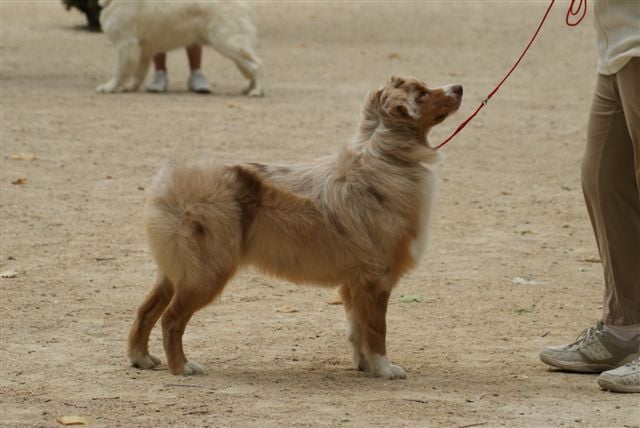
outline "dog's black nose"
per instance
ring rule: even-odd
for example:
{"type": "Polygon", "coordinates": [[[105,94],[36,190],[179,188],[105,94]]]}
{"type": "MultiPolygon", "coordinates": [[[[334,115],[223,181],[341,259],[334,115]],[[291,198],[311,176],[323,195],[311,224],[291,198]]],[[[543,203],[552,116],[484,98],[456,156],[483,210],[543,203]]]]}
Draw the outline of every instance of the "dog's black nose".
{"type": "Polygon", "coordinates": [[[460,85],[454,85],[452,88],[452,92],[456,94],[457,95],[462,96],[463,92],[463,87],[460,85]]]}

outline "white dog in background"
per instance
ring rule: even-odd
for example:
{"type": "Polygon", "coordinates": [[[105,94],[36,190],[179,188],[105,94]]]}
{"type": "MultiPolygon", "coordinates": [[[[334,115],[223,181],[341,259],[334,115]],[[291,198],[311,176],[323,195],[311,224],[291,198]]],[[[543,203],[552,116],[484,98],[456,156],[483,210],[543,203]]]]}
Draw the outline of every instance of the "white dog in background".
{"type": "Polygon", "coordinates": [[[156,54],[195,44],[208,45],[234,61],[244,76],[250,80],[250,84],[245,93],[251,96],[263,96],[261,62],[254,52],[256,37],[256,29],[252,22],[247,5],[238,1],[203,1],[105,0],[99,0],[102,7],[100,21],[104,32],[116,46],[117,56],[113,77],[107,82],[97,87],[96,91],[106,93],[137,90],[147,74],[152,58],[156,54]]]}

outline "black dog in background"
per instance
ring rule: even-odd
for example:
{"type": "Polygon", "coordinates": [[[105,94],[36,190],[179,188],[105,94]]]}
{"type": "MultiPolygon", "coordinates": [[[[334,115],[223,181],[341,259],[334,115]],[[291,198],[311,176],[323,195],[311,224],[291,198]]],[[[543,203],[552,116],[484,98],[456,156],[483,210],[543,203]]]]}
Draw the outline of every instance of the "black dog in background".
{"type": "Polygon", "coordinates": [[[86,16],[87,20],[88,29],[92,31],[101,31],[101,28],[99,19],[101,8],[97,0],[62,0],[67,10],[72,8],[76,8],[83,12],[86,16]]]}

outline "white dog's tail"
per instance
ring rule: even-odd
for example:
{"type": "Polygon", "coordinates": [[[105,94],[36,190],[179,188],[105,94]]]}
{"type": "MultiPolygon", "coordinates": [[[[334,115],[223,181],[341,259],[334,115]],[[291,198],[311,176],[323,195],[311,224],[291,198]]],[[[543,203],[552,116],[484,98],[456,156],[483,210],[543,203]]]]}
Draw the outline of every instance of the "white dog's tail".
{"type": "Polygon", "coordinates": [[[113,0],[99,0],[99,4],[102,8],[106,8],[111,2],[113,0]]]}

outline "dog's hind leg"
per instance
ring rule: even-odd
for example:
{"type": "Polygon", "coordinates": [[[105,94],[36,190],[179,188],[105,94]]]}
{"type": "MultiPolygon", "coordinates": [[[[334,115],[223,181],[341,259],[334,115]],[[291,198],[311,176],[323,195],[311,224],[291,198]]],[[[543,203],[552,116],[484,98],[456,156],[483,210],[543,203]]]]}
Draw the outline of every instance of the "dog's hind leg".
{"type": "Polygon", "coordinates": [[[242,92],[251,97],[259,97],[264,96],[264,89],[262,85],[262,63],[252,51],[253,50],[245,50],[241,49],[239,53],[241,57],[234,59],[237,66],[246,79],[250,79],[250,85],[242,92]]]}
{"type": "Polygon", "coordinates": [[[138,309],[136,319],[131,328],[128,340],[128,354],[131,364],[136,367],[143,369],[150,369],[156,366],[160,361],[157,357],[149,354],[148,345],[149,337],[152,329],[169,303],[173,295],[173,284],[160,272],[156,284],[143,303],[138,309]]]}
{"type": "Polygon", "coordinates": [[[391,287],[386,284],[384,279],[375,280],[365,279],[348,284],[351,300],[351,310],[360,327],[361,341],[361,351],[366,363],[365,370],[374,376],[390,379],[405,378],[405,372],[400,366],[392,365],[386,355],[386,315],[391,287]]]}
{"type": "Polygon", "coordinates": [[[262,63],[255,53],[247,37],[236,37],[228,40],[221,38],[211,38],[215,42],[211,45],[223,55],[233,60],[245,78],[250,79],[250,86],[242,92],[252,97],[264,96],[264,90],[262,84],[262,63]]]}
{"type": "Polygon", "coordinates": [[[196,311],[202,308],[215,299],[221,292],[235,270],[231,269],[224,274],[212,275],[211,279],[195,286],[189,286],[182,284],[177,285],[174,296],[162,317],[163,342],[169,370],[174,374],[191,375],[204,373],[203,367],[194,362],[188,361],[184,353],[182,339],[187,323],[196,311]]]}
{"type": "Polygon", "coordinates": [[[133,74],[140,61],[141,51],[137,39],[132,38],[121,41],[116,45],[117,57],[112,78],[107,82],[97,87],[95,91],[103,93],[110,93],[122,90],[133,74]]]}

